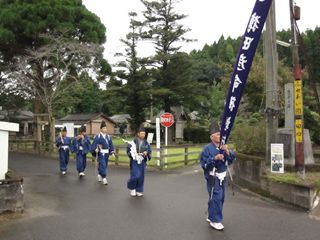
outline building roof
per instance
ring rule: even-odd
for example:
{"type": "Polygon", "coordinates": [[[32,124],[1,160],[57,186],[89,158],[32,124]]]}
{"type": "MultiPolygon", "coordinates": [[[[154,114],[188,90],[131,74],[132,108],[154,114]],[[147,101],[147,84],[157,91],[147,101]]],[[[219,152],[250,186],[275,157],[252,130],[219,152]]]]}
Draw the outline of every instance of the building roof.
{"type": "Polygon", "coordinates": [[[22,110],[18,110],[15,114],[15,116],[13,116],[17,119],[22,120],[33,120],[34,114],[30,111],[22,110]]]}
{"type": "Polygon", "coordinates": [[[108,117],[100,113],[81,113],[79,114],[70,114],[56,121],[56,124],[60,124],[68,122],[72,122],[77,125],[81,125],[85,124],[89,121],[91,120],[91,121],[96,119],[100,117],[104,118],[114,124],[115,124],[115,121],[108,117]]]}
{"type": "Polygon", "coordinates": [[[180,119],[180,118],[185,116],[185,112],[183,107],[181,106],[172,106],[171,109],[171,111],[175,119],[180,119]]]}
{"type": "Polygon", "coordinates": [[[3,119],[19,121],[33,121],[34,114],[30,111],[24,110],[4,110],[0,111],[0,119],[3,120],[3,119]]]}
{"type": "MultiPolygon", "coordinates": [[[[174,121],[186,120],[188,116],[185,111],[183,107],[181,106],[174,106],[170,108],[171,110],[171,112],[174,117],[174,121]]],[[[150,122],[154,124],[156,122],[156,118],[160,117],[166,111],[162,110],[161,110],[158,115],[157,115],[150,119],[150,122]]]]}
{"type": "Polygon", "coordinates": [[[6,119],[7,115],[7,112],[2,110],[0,110],[0,120],[2,120],[6,119]]]}
{"type": "Polygon", "coordinates": [[[131,118],[129,114],[118,114],[116,115],[112,115],[114,116],[110,117],[114,122],[119,123],[128,123],[131,118]]]}

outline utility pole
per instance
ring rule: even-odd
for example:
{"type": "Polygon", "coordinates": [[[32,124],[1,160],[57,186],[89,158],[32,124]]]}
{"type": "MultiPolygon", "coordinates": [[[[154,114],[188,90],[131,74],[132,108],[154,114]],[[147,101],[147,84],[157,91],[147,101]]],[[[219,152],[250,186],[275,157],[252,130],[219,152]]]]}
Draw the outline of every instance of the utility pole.
{"type": "Polygon", "coordinates": [[[265,69],[265,75],[266,103],[266,107],[265,111],[266,117],[266,163],[261,165],[263,173],[266,165],[270,165],[271,161],[271,148],[270,150],[271,143],[276,143],[276,138],[278,126],[279,103],[278,98],[278,83],[277,79],[278,73],[278,57],[277,53],[276,32],[275,6],[275,0],[272,3],[266,23],[266,28],[264,42],[265,69]]]}
{"type": "Polygon", "coordinates": [[[296,21],[300,19],[300,8],[299,8],[293,4],[293,0],[289,0],[290,13],[292,36],[292,57],[293,65],[294,87],[294,110],[295,142],[295,164],[296,172],[304,177],[305,173],[304,152],[304,131],[303,110],[303,98],[302,81],[301,66],[299,62],[298,42],[296,25],[296,21]]]}

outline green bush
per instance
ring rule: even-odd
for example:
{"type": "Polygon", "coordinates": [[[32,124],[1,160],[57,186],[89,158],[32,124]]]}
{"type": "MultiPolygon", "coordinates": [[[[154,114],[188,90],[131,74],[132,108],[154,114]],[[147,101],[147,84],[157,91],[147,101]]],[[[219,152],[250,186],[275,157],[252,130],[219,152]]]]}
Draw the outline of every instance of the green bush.
{"type": "Polygon", "coordinates": [[[311,111],[308,107],[304,107],[304,128],[309,129],[310,133],[311,140],[315,143],[318,144],[320,144],[320,115],[315,112],[311,111]]]}
{"type": "Polygon", "coordinates": [[[266,150],[266,140],[265,125],[265,121],[261,120],[259,121],[255,118],[250,118],[248,121],[236,124],[231,134],[230,141],[234,144],[237,151],[242,153],[249,154],[264,154],[266,150]]]}
{"type": "Polygon", "coordinates": [[[253,118],[253,117],[249,119],[249,124],[250,126],[254,126],[258,124],[260,122],[257,118],[253,118]]]}
{"type": "Polygon", "coordinates": [[[256,112],[251,115],[251,120],[253,118],[258,120],[261,121],[263,117],[260,112],[256,112]]]}

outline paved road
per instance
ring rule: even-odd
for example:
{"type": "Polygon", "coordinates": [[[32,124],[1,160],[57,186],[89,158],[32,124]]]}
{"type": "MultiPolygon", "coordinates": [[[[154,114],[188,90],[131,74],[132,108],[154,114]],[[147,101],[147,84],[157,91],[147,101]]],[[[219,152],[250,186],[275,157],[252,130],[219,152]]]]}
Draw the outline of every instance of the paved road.
{"type": "Polygon", "coordinates": [[[104,239],[111,240],[181,240],[213,239],[252,240],[276,239],[287,240],[311,240],[319,239],[320,233],[320,222],[310,219],[307,213],[300,210],[282,206],[276,203],[262,200],[249,194],[238,191],[234,197],[228,190],[225,208],[225,228],[224,232],[218,232],[209,227],[205,220],[205,212],[207,197],[204,180],[201,172],[196,172],[191,168],[176,172],[162,173],[152,171],[148,172],[146,177],[145,194],[144,198],[131,198],[126,188],[126,182],[128,175],[128,168],[110,167],[109,178],[110,184],[106,187],[95,182],[93,165],[89,164],[86,178],[79,181],[75,169],[75,165],[72,161],[68,176],[62,177],[57,170],[58,161],[52,159],[29,155],[15,154],[10,154],[9,166],[25,178],[25,193],[26,211],[22,218],[1,222],[0,227],[0,240],[88,240],[104,239]]]}

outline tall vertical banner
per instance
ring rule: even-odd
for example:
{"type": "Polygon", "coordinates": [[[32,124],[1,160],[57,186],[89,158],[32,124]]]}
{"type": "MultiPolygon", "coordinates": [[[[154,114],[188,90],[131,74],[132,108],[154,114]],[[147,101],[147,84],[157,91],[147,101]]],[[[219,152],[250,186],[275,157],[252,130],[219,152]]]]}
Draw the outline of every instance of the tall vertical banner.
{"type": "Polygon", "coordinates": [[[221,128],[220,133],[221,136],[220,145],[226,144],[230,134],[233,125],[248,76],[252,63],[261,34],[272,2],[272,0],[257,0],[251,15],[246,29],[241,43],[240,49],[238,53],[237,60],[234,66],[234,70],[230,80],[230,83],[225,103],[223,116],[221,124],[221,128]]]}

